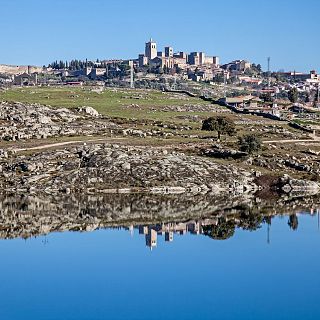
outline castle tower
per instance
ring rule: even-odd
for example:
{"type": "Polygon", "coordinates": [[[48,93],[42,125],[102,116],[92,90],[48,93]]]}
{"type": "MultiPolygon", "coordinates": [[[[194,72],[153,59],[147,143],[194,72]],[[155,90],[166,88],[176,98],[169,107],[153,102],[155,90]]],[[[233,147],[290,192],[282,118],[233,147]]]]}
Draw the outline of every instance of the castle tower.
{"type": "Polygon", "coordinates": [[[146,43],[145,48],[145,56],[148,57],[149,60],[153,59],[157,57],[157,46],[156,42],[154,42],[151,38],[150,41],[146,43]]]}
{"type": "Polygon", "coordinates": [[[172,58],[174,54],[173,52],[173,48],[171,47],[165,47],[165,57],[169,57],[172,58]]]}
{"type": "Polygon", "coordinates": [[[157,233],[154,229],[150,229],[148,233],[149,234],[146,234],[145,238],[146,242],[146,246],[148,246],[152,251],[152,247],[153,248],[157,246],[157,233]]]}

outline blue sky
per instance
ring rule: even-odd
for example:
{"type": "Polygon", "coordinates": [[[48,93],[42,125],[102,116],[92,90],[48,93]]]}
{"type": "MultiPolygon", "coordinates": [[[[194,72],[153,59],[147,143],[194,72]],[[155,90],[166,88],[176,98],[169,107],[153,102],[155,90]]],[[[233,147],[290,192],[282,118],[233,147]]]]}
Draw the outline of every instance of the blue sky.
{"type": "Polygon", "coordinates": [[[0,54],[0,63],[13,64],[30,64],[43,65],[57,59],[87,58],[91,59],[102,58],[133,58],[144,51],[144,43],[151,36],[158,42],[158,46],[172,45],[176,51],[204,51],[208,54],[220,56],[222,63],[238,58],[246,59],[260,64],[266,69],[267,57],[271,55],[271,65],[273,70],[281,69],[303,71],[308,71],[314,68],[320,70],[319,14],[320,10],[320,1],[316,0],[258,0],[226,0],[222,1],[210,0],[195,1],[183,0],[140,1],[118,0],[0,0],[0,37],[1,41],[0,54]]]}

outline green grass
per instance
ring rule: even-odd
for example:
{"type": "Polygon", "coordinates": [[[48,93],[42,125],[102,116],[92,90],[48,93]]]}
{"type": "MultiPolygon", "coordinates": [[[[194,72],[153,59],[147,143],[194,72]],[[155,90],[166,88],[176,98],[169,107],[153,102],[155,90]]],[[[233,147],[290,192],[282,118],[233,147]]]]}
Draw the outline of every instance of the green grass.
{"type": "Polygon", "coordinates": [[[316,120],[302,119],[294,119],[293,122],[294,122],[301,125],[320,125],[320,122],[316,120]]]}
{"type": "MultiPolygon", "coordinates": [[[[101,93],[96,92],[94,87],[26,87],[24,88],[14,88],[4,91],[0,91],[0,100],[8,101],[12,102],[37,103],[59,108],[74,108],[84,106],[90,106],[94,108],[103,115],[113,118],[117,118],[161,121],[165,123],[175,123],[180,125],[189,126],[198,132],[186,132],[186,134],[197,134],[204,135],[201,131],[197,131],[201,128],[201,120],[218,114],[214,112],[203,112],[199,111],[191,112],[165,111],[163,107],[167,106],[202,105],[210,105],[210,103],[197,98],[151,90],[116,88],[118,89],[107,88],[101,93]],[[192,118],[198,116],[196,120],[192,118]]],[[[243,119],[254,120],[263,120],[259,117],[250,115],[239,115],[232,113],[222,113],[235,121],[243,119]]],[[[238,130],[246,132],[251,127],[258,127],[261,125],[252,125],[237,125],[238,130]]],[[[219,108],[224,109],[221,107],[212,105],[213,109],[219,108]]]]}
{"type": "Polygon", "coordinates": [[[168,94],[159,91],[143,90],[117,89],[108,89],[101,93],[93,92],[91,88],[52,87],[41,87],[31,88],[14,88],[6,91],[0,92],[0,100],[11,101],[16,101],[28,103],[36,103],[58,107],[73,108],[83,106],[90,106],[94,108],[99,112],[104,115],[112,117],[135,118],[162,119],[171,119],[178,115],[183,115],[183,113],[177,112],[161,112],[161,107],[166,106],[182,106],[186,104],[209,104],[199,99],[188,97],[187,100],[177,98],[168,94]],[[127,107],[134,104],[140,107],[127,107]],[[151,107],[157,109],[157,111],[150,110],[151,107]],[[143,99],[134,99],[139,96],[143,99]]]}

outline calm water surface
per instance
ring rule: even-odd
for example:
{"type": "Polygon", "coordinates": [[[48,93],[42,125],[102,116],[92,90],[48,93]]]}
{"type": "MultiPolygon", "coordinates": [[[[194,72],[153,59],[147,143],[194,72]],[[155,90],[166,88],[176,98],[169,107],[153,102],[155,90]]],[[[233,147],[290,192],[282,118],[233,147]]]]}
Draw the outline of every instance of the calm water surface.
{"type": "Polygon", "coordinates": [[[320,319],[320,233],[318,225],[318,215],[300,214],[298,218],[298,228],[294,230],[288,226],[288,216],[273,218],[271,225],[264,223],[255,232],[237,228],[232,236],[225,240],[216,240],[196,232],[192,226],[176,225],[176,233],[164,233],[155,226],[98,230],[91,232],[71,232],[55,233],[25,240],[21,239],[0,240],[1,261],[0,266],[0,320],[37,319],[243,319],[320,319]]]}

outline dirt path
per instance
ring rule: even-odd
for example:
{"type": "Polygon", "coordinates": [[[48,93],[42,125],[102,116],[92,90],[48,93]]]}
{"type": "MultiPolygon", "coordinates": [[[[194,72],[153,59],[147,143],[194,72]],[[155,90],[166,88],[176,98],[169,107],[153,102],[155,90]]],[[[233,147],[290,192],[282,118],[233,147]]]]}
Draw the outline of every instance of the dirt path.
{"type": "MultiPolygon", "coordinates": [[[[70,145],[74,145],[90,143],[105,142],[112,143],[116,143],[127,139],[123,137],[112,137],[114,138],[107,137],[103,137],[105,138],[100,138],[84,140],[76,140],[60,142],[50,143],[40,145],[36,146],[20,148],[12,148],[12,151],[16,152],[20,152],[36,150],[41,150],[59,147],[70,145]]],[[[320,143],[320,137],[309,136],[313,139],[295,139],[273,140],[262,141],[263,144],[275,144],[280,143],[278,144],[289,143],[320,143]]],[[[169,149],[178,147],[174,144],[169,144],[167,145],[157,146],[153,146],[153,148],[161,148],[161,149],[165,147],[169,149]]],[[[187,150],[191,146],[187,144],[187,150]]],[[[180,146],[182,150],[185,146],[180,146]]]]}
{"type": "Polygon", "coordinates": [[[309,135],[310,139],[293,139],[275,140],[263,141],[264,144],[271,143],[298,143],[302,142],[311,143],[315,143],[320,142],[320,137],[316,136],[312,134],[309,135]]]}
{"type": "Polygon", "coordinates": [[[68,145],[77,144],[93,143],[97,142],[106,141],[111,142],[124,139],[125,138],[97,138],[99,139],[84,140],[80,140],[70,141],[55,143],[41,145],[33,147],[25,148],[21,148],[13,149],[13,151],[18,152],[33,150],[40,150],[57,147],[68,145]]]}
{"type": "Polygon", "coordinates": [[[200,147],[208,147],[208,143],[190,143],[186,142],[186,143],[177,142],[177,143],[166,141],[166,143],[159,145],[148,144],[140,143],[143,141],[132,140],[128,141],[128,137],[115,137],[113,138],[107,137],[103,138],[99,138],[86,140],[78,140],[59,142],[42,144],[42,145],[33,146],[21,148],[9,148],[14,152],[21,152],[30,151],[43,150],[52,148],[56,148],[71,145],[76,145],[90,143],[99,143],[104,142],[110,144],[114,143],[117,144],[125,144],[129,146],[136,146],[140,148],[150,148],[157,149],[178,150],[184,152],[189,150],[193,150],[200,147]]]}
{"type": "Polygon", "coordinates": [[[320,140],[303,139],[292,139],[290,140],[277,140],[263,141],[264,144],[273,143],[292,143],[307,142],[311,143],[320,142],[320,140]]]}

